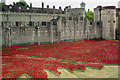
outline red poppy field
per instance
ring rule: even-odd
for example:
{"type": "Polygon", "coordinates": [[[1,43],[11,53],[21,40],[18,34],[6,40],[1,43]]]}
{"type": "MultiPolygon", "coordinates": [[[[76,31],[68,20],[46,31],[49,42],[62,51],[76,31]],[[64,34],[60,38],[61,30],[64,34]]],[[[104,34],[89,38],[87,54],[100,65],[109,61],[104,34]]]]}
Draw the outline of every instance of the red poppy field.
{"type": "Polygon", "coordinates": [[[28,74],[34,78],[47,78],[47,73],[43,70],[46,69],[50,69],[58,74],[60,74],[59,70],[58,72],[57,69],[59,67],[66,67],[73,71],[76,69],[80,69],[85,70],[85,67],[88,66],[95,67],[101,69],[105,66],[102,65],[107,64],[116,64],[120,63],[119,58],[119,50],[120,46],[119,41],[109,40],[103,40],[97,39],[95,40],[86,40],[74,41],[55,43],[50,43],[38,45],[29,45],[19,46],[7,47],[3,47],[2,52],[2,77],[5,78],[17,78],[20,76],[25,73],[28,74]]]}

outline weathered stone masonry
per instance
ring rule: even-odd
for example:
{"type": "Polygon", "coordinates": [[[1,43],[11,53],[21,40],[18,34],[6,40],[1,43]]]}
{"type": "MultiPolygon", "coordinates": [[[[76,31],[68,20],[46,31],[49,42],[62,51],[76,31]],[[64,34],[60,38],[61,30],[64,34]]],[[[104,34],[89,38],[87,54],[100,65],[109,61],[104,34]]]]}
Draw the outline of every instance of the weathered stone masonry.
{"type": "MultiPolygon", "coordinates": [[[[49,6],[46,7],[48,8],[34,8],[30,7],[26,8],[27,9],[29,8],[29,11],[23,11],[21,10],[14,11],[14,9],[10,11],[9,11],[8,7],[9,9],[11,5],[10,5],[5,8],[4,7],[4,11],[1,11],[0,14],[2,19],[0,23],[1,28],[0,31],[2,31],[1,36],[2,34],[2,45],[5,46],[11,46],[17,44],[28,44],[28,43],[32,44],[37,43],[37,44],[41,44],[45,42],[58,42],[68,40],[74,40],[93,39],[97,38],[112,39],[116,39],[116,32],[117,34],[117,38],[119,35],[119,16],[119,9],[115,10],[117,9],[114,7],[103,7],[99,6],[93,11],[95,12],[94,17],[95,18],[93,22],[89,22],[89,21],[85,16],[85,9],[83,8],[72,8],[69,6],[67,6],[64,10],[64,11],[61,10],[61,6],[59,9],[55,9],[55,5],[53,8],[54,9],[49,9],[49,6]],[[118,16],[115,15],[118,13],[118,16]]],[[[17,8],[21,7],[22,6],[17,6],[17,8]]],[[[15,9],[16,10],[16,6],[15,9]]]]}

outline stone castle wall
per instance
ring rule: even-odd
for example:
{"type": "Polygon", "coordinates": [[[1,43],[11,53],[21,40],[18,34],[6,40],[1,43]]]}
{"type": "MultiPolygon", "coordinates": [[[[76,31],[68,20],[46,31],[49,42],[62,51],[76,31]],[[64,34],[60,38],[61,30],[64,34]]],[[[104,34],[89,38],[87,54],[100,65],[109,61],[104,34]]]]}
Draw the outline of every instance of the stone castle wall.
{"type": "Polygon", "coordinates": [[[32,44],[36,43],[39,44],[49,42],[58,42],[68,40],[75,40],[92,39],[99,38],[110,39],[114,39],[116,38],[116,34],[119,35],[118,31],[116,31],[118,27],[119,30],[119,14],[117,18],[116,15],[116,9],[112,7],[103,7],[103,8],[99,6],[100,7],[95,8],[94,18],[95,18],[93,22],[89,22],[89,21],[85,16],[85,14],[84,9],[74,8],[73,9],[69,8],[65,10],[65,14],[55,14],[39,13],[21,12],[0,12],[0,16],[2,20],[0,22],[1,29],[2,33],[0,33],[1,36],[2,34],[2,42],[4,46],[9,46],[17,44],[28,44],[28,43],[32,44]],[[17,26],[16,24],[17,22],[17,26]]]}
{"type": "Polygon", "coordinates": [[[57,25],[53,25],[51,21],[50,23],[51,24],[45,27],[41,26],[33,27],[35,26],[29,27],[14,27],[14,26],[9,28],[5,28],[5,27],[1,29],[2,31],[2,45],[7,46],[9,46],[17,44],[26,44],[30,43],[33,44],[35,43],[40,44],[46,42],[57,42],[67,40],[78,40],[89,39],[100,38],[101,36],[98,31],[99,31],[99,27],[95,25],[90,25],[90,23],[87,18],[83,17],[82,21],[80,18],[81,17],[73,17],[73,20],[68,20],[68,18],[64,16],[61,16],[58,22],[57,21],[57,25]]]}

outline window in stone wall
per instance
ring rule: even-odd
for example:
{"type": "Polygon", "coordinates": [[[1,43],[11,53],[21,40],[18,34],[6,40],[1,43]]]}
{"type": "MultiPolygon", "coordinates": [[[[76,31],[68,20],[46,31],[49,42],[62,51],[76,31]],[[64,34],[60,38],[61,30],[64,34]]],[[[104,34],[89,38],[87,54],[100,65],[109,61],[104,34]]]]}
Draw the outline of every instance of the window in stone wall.
{"type": "Polygon", "coordinates": [[[34,26],[34,22],[30,21],[29,24],[29,26],[34,26]]]}
{"type": "Polygon", "coordinates": [[[119,13],[116,13],[116,17],[120,16],[119,15],[119,13]]]}
{"type": "Polygon", "coordinates": [[[115,23],[115,21],[112,22],[115,23]]]}
{"type": "Polygon", "coordinates": [[[72,20],[72,17],[69,17],[69,20],[72,20]]]}
{"type": "Polygon", "coordinates": [[[109,20],[108,22],[110,22],[109,20]]]}
{"type": "Polygon", "coordinates": [[[41,26],[47,26],[47,23],[45,22],[40,23],[43,25],[41,26]]]}
{"type": "Polygon", "coordinates": [[[57,22],[55,21],[53,21],[53,25],[56,25],[57,27],[57,22]]]}
{"type": "Polygon", "coordinates": [[[97,25],[100,25],[99,21],[98,23],[97,21],[97,25]]]}
{"type": "Polygon", "coordinates": [[[16,22],[16,26],[19,26],[19,24],[20,23],[16,22]]]}
{"type": "Polygon", "coordinates": [[[73,15],[73,13],[70,14],[73,15]]]}
{"type": "Polygon", "coordinates": [[[4,26],[3,22],[1,22],[1,26],[4,26]]]}
{"type": "MultiPolygon", "coordinates": [[[[19,23],[17,20],[16,25],[17,26],[23,26],[21,27],[25,26],[25,22],[23,22],[19,21],[19,23]]],[[[11,24],[11,23],[10,22],[10,24],[11,24]]]]}
{"type": "Polygon", "coordinates": [[[81,16],[81,13],[78,14],[81,16]]]}
{"type": "Polygon", "coordinates": [[[92,25],[92,22],[90,22],[90,25],[92,25]]]}

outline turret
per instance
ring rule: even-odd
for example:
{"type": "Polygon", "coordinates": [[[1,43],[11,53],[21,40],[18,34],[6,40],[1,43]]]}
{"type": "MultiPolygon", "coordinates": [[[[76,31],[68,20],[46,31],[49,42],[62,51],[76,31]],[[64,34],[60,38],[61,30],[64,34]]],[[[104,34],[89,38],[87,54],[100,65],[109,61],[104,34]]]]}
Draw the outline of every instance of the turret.
{"type": "Polygon", "coordinates": [[[42,1],[42,12],[44,9],[44,3],[42,1]]]}
{"type": "Polygon", "coordinates": [[[85,9],[86,5],[83,1],[80,5],[80,7],[85,9]]]}

